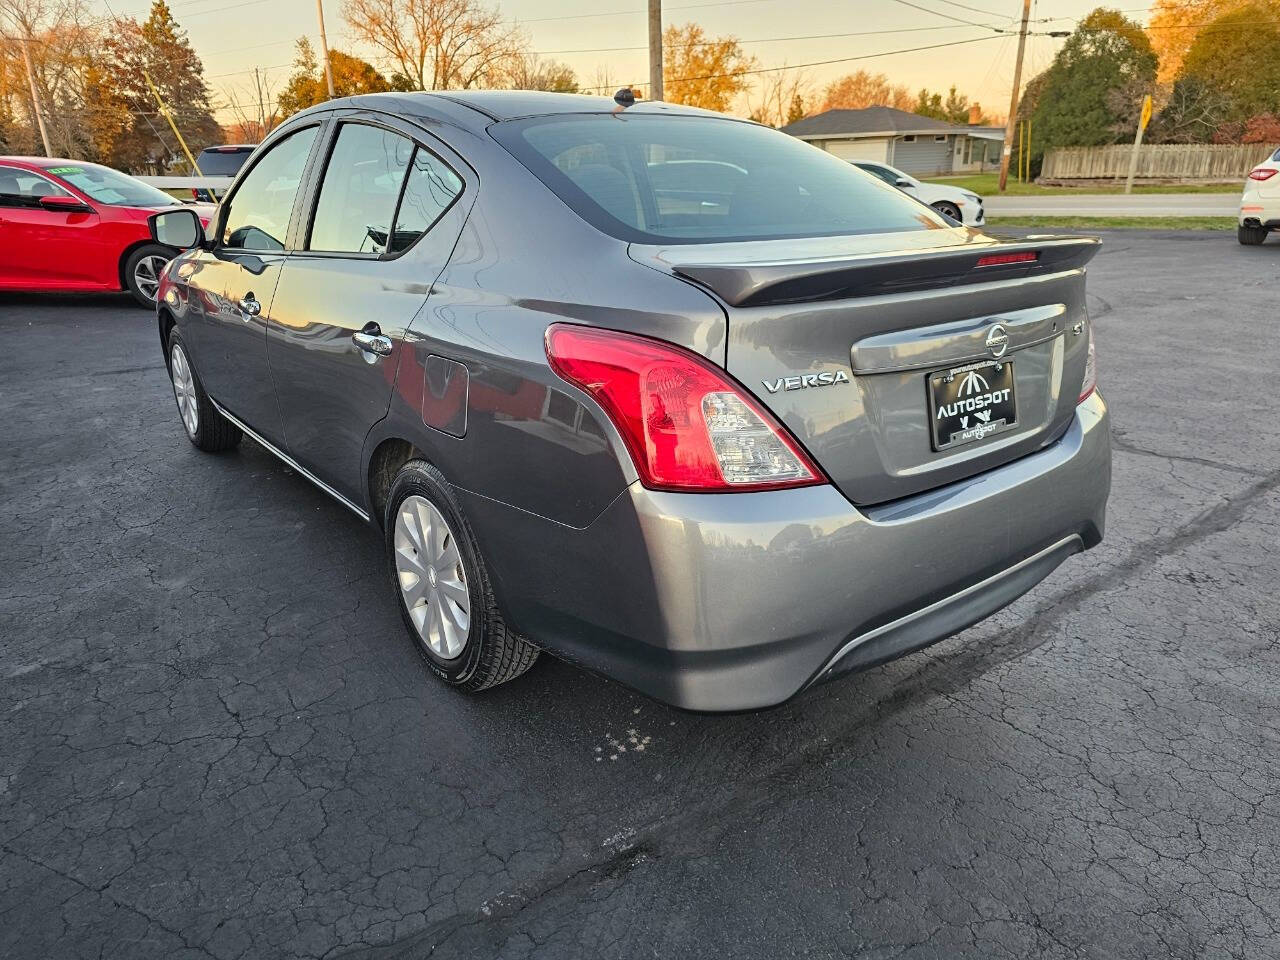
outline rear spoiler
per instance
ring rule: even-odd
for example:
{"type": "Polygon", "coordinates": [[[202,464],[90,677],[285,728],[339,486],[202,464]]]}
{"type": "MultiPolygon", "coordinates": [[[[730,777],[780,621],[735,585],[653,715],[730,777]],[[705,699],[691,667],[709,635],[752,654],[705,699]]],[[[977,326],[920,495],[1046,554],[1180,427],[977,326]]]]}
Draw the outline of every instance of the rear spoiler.
{"type": "Polygon", "coordinates": [[[932,252],[897,252],[840,259],[729,264],[671,263],[674,272],[711,290],[731,306],[753,306],[872,296],[1064,272],[1083,268],[1097,253],[1102,242],[1095,238],[1043,237],[932,252]]]}

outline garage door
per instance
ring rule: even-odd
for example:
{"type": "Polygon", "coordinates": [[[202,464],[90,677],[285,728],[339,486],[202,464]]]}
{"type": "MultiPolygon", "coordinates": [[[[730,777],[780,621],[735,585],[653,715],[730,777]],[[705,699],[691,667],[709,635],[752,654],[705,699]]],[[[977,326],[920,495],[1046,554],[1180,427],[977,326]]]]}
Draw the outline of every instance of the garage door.
{"type": "Polygon", "coordinates": [[[841,159],[880,162],[887,162],[887,138],[885,139],[848,140],[828,141],[827,146],[828,151],[841,159]]]}

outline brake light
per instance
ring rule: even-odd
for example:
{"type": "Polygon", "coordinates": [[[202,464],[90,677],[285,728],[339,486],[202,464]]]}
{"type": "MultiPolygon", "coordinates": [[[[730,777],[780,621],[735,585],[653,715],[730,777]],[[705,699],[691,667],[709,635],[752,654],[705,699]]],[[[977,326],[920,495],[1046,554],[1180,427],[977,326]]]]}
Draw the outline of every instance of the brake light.
{"type": "Polygon", "coordinates": [[[1258,168],[1250,172],[1249,178],[1258,181],[1264,181],[1269,179],[1275,175],[1278,171],[1270,168],[1258,168]]]}
{"type": "Polygon", "coordinates": [[[1088,341],[1085,371],[1080,393],[1077,402],[1078,404],[1083,402],[1094,393],[1097,387],[1097,370],[1096,351],[1092,323],[1088,323],[1088,341]]]}
{"type": "Polygon", "coordinates": [[[625,440],[643,484],[651,489],[706,492],[774,489],[825,483],[823,475],[784,428],[723,371],[701,357],[674,345],[635,335],[574,325],[554,324],[547,329],[544,347],[553,370],[563,379],[595,397],[625,440]]]}
{"type": "Polygon", "coordinates": [[[981,267],[1031,262],[1038,260],[1039,252],[1031,251],[1019,252],[986,255],[979,258],[975,267],[981,267]]]}

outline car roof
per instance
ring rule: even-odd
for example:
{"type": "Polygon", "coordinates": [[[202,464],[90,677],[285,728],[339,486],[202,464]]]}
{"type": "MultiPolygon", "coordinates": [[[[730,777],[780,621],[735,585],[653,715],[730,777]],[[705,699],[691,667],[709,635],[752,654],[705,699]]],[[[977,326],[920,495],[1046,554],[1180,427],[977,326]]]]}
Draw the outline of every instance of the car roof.
{"type": "Polygon", "coordinates": [[[537,91],[501,90],[443,91],[365,94],[328,101],[294,116],[345,108],[367,109],[407,117],[448,118],[455,123],[471,129],[482,129],[495,121],[504,121],[536,116],[612,113],[624,109],[630,113],[700,116],[739,120],[711,111],[658,101],[636,101],[634,105],[624,108],[611,97],[537,91]]]}
{"type": "Polygon", "coordinates": [[[100,166],[86,161],[71,160],[63,158],[53,158],[37,156],[15,156],[0,156],[0,162],[18,166],[23,166],[34,169],[46,169],[51,167],[68,166],[100,166]]]}

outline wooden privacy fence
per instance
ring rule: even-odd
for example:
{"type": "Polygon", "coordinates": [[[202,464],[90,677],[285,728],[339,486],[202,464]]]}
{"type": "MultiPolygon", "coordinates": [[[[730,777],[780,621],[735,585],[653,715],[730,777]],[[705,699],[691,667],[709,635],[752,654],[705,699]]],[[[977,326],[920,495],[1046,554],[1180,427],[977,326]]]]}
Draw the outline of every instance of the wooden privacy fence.
{"type": "MultiPolygon", "coordinates": [[[[1196,144],[1153,144],[1140,147],[1136,177],[1142,179],[1227,180],[1244,178],[1253,167],[1276,151],[1277,145],[1256,144],[1236,145],[1196,144]]],[[[1056,148],[1046,152],[1040,178],[1047,180],[1085,179],[1122,179],[1127,176],[1132,148],[1130,144],[1091,147],[1056,148]]]]}

